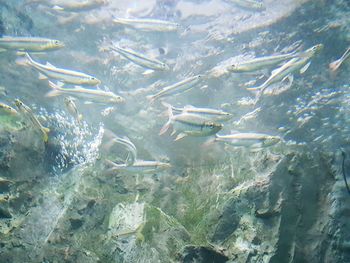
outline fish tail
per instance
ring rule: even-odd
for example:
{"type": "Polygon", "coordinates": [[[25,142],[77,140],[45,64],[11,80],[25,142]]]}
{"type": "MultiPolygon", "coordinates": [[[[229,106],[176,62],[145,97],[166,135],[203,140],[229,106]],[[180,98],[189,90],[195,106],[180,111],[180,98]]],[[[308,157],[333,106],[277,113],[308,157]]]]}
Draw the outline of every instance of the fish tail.
{"type": "Polygon", "coordinates": [[[45,127],[42,128],[43,136],[43,140],[46,144],[48,142],[50,129],[45,127]]]}
{"type": "Polygon", "coordinates": [[[52,82],[50,81],[48,81],[50,88],[54,89],[52,90],[45,94],[47,95],[44,96],[49,97],[53,97],[58,96],[62,94],[62,91],[59,90],[59,87],[52,82]]]}
{"type": "Polygon", "coordinates": [[[154,95],[149,95],[145,97],[149,100],[150,105],[151,104],[153,104],[155,102],[156,98],[156,96],[154,95]]]}
{"type": "Polygon", "coordinates": [[[32,60],[28,53],[24,52],[18,52],[17,55],[19,56],[15,61],[16,64],[22,66],[27,66],[31,65],[32,61],[32,60]]]}
{"type": "Polygon", "coordinates": [[[172,118],[173,118],[173,114],[171,105],[169,104],[167,104],[168,111],[167,109],[167,111],[169,120],[168,118],[168,120],[165,124],[161,129],[159,133],[159,135],[161,135],[165,133],[170,127],[172,118]]]}

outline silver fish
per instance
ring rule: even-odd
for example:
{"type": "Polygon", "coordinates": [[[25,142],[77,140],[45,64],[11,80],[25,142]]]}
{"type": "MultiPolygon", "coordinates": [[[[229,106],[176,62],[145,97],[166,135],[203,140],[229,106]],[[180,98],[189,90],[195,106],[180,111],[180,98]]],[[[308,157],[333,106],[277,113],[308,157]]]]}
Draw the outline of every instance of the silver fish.
{"type": "Polygon", "coordinates": [[[202,116],[194,114],[184,113],[177,115],[173,115],[172,109],[170,104],[168,108],[169,119],[167,123],[161,128],[159,135],[163,134],[169,129],[172,124],[173,128],[173,131],[171,135],[173,135],[177,132],[179,132],[175,140],[176,141],[181,139],[187,136],[209,136],[215,134],[223,128],[222,124],[215,123],[202,116]]]}
{"type": "Polygon", "coordinates": [[[18,113],[15,109],[8,105],[3,103],[0,103],[0,115],[2,114],[17,115],[18,113]]]}
{"type": "Polygon", "coordinates": [[[147,99],[149,99],[151,103],[160,98],[163,97],[174,95],[185,92],[191,89],[201,81],[202,77],[201,75],[197,75],[192,77],[191,77],[171,85],[163,88],[162,90],[157,93],[156,94],[147,96],[147,99]]]}
{"type": "Polygon", "coordinates": [[[150,31],[167,32],[176,31],[179,29],[180,25],[177,23],[162,20],[152,19],[132,19],[120,18],[116,18],[112,21],[116,24],[124,25],[127,26],[144,31],[150,31]]]}
{"type": "Polygon", "coordinates": [[[141,54],[129,49],[124,49],[120,47],[115,46],[111,46],[110,48],[124,57],[129,60],[140,66],[151,69],[156,70],[160,70],[164,71],[170,69],[168,65],[158,60],[149,58],[141,54]]]}
{"type": "Polygon", "coordinates": [[[68,94],[74,97],[78,97],[87,99],[90,101],[104,103],[121,103],[125,101],[125,99],[118,95],[112,92],[109,92],[97,89],[88,89],[78,86],[73,87],[75,88],[64,88],[57,85],[50,81],[49,80],[49,85],[53,90],[47,93],[46,96],[49,97],[60,96],[58,95],[68,94]]]}
{"type": "Polygon", "coordinates": [[[79,124],[80,124],[83,116],[79,112],[73,98],[71,97],[65,97],[64,100],[65,105],[68,111],[74,118],[77,122],[79,124]]]}
{"type": "Polygon", "coordinates": [[[91,86],[97,85],[101,83],[101,81],[94,77],[83,73],[71,70],[64,69],[58,68],[54,66],[47,62],[46,65],[38,63],[31,58],[28,53],[25,54],[26,60],[22,62],[19,59],[19,63],[22,64],[31,66],[39,71],[39,79],[46,79],[51,78],[56,79],[65,83],[80,85],[93,85],[91,86]]]}
{"type": "Polygon", "coordinates": [[[260,70],[265,68],[271,66],[278,64],[284,61],[295,57],[299,55],[296,53],[287,53],[289,54],[284,54],[271,56],[261,57],[251,59],[247,61],[245,61],[239,62],[234,64],[229,67],[228,68],[229,71],[237,73],[246,72],[250,72],[260,70]]]}
{"type": "Polygon", "coordinates": [[[32,123],[31,124],[41,132],[43,136],[43,140],[46,144],[48,141],[48,135],[50,131],[50,129],[43,126],[34,114],[30,108],[21,101],[19,99],[15,99],[15,104],[24,118],[28,121],[32,123]]]}
{"type": "Polygon", "coordinates": [[[247,88],[247,90],[254,91],[259,91],[261,95],[265,89],[270,86],[270,85],[282,80],[289,75],[294,72],[298,70],[300,70],[301,74],[305,72],[308,68],[310,64],[311,64],[310,59],[323,48],[323,44],[318,44],[320,45],[316,45],[305,51],[298,57],[293,58],[284,64],[279,68],[278,68],[273,71],[272,71],[271,75],[263,84],[258,87],[252,88],[247,88]]]}
{"type": "Polygon", "coordinates": [[[109,151],[112,146],[112,145],[117,144],[121,145],[128,151],[128,155],[126,159],[125,164],[129,166],[132,165],[133,165],[137,158],[137,150],[136,146],[132,143],[128,137],[120,137],[116,135],[111,131],[109,130],[105,130],[105,134],[104,135],[108,138],[110,138],[107,144],[103,147],[109,151]]]}
{"type": "Polygon", "coordinates": [[[182,108],[177,108],[167,103],[163,102],[161,103],[167,108],[171,107],[172,111],[177,114],[185,113],[194,114],[205,117],[206,118],[211,121],[216,122],[222,122],[230,120],[233,116],[232,114],[221,110],[219,110],[208,108],[197,108],[190,105],[188,105],[182,108]]]}
{"type": "Polygon", "coordinates": [[[55,50],[65,47],[64,43],[58,40],[45,38],[33,37],[20,37],[4,36],[0,38],[0,52],[3,51],[9,51],[14,50],[12,51],[31,52],[42,52],[51,50],[55,50]]]}
{"type": "Polygon", "coordinates": [[[110,165],[111,167],[108,171],[112,172],[117,171],[122,171],[132,173],[138,173],[147,174],[154,173],[171,168],[171,165],[168,163],[156,161],[149,161],[137,160],[134,164],[130,166],[126,164],[117,164],[109,160],[106,160],[106,163],[110,165]]]}
{"type": "Polygon", "coordinates": [[[224,142],[229,144],[230,145],[238,147],[242,147],[259,148],[268,147],[276,144],[282,140],[279,136],[273,136],[265,134],[255,133],[233,133],[235,134],[225,135],[217,135],[216,133],[216,137],[214,141],[219,142],[224,142]]]}
{"type": "Polygon", "coordinates": [[[342,56],[338,59],[330,63],[329,66],[330,70],[333,72],[337,71],[338,69],[342,64],[342,63],[350,57],[350,47],[349,47],[342,56]]]}

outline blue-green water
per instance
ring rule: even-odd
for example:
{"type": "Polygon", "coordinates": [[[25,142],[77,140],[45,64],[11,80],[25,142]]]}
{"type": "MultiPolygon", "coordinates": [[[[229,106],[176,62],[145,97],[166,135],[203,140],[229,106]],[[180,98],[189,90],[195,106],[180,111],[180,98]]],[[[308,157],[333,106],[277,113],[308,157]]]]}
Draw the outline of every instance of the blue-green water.
{"type": "MultiPolygon", "coordinates": [[[[192,1],[188,0],[106,1],[29,0],[25,1],[0,1],[0,32],[3,37],[44,37],[64,42],[64,48],[29,53],[34,61],[91,75],[102,82],[96,86],[82,86],[100,92],[111,92],[123,98],[123,102],[96,101],[96,95],[89,98],[71,95],[78,113],[72,113],[65,104],[66,94],[50,97],[49,80],[58,85],[65,79],[38,79],[38,71],[32,66],[23,66],[24,56],[14,48],[0,52],[0,102],[18,110],[17,116],[0,111],[0,262],[278,262],[350,262],[348,226],[349,198],[343,178],[349,167],[347,157],[344,161],[340,151],[349,154],[349,58],[333,71],[329,64],[340,58],[349,47],[350,35],[349,21],[350,7],[346,0],[324,1],[263,0],[264,10],[244,8],[228,0],[192,1]],[[261,85],[279,68],[306,58],[305,50],[322,43],[323,48],[303,64],[311,63],[305,72],[300,72],[301,66],[272,84],[262,93],[252,92],[247,89],[261,85]],[[224,111],[232,115],[228,120],[219,122],[187,111],[174,113],[169,130],[160,136],[160,131],[169,118],[166,103],[178,108],[189,106],[224,111]],[[291,53],[298,55],[253,72],[232,72],[231,65],[262,57],[291,53]],[[170,33],[153,26],[146,30],[114,22],[117,18],[155,19],[178,24],[170,33]],[[113,51],[111,45],[138,52],[143,56],[167,64],[166,70],[152,70],[113,51]],[[153,102],[148,99],[164,88],[199,74],[201,80],[187,91],[162,97],[153,102]],[[42,132],[15,106],[15,99],[21,100],[45,128],[49,128],[48,141],[44,142],[42,132]],[[264,139],[246,142],[242,137],[264,135],[264,139]],[[230,143],[222,143],[214,134],[221,136],[232,135],[230,143]],[[157,167],[138,167],[145,161],[157,162],[157,167]],[[209,127],[222,125],[219,131],[205,133],[209,127]],[[278,140],[271,143],[265,136],[272,136],[278,140]],[[179,132],[187,136],[174,141],[179,132]],[[177,135],[170,134],[173,128],[177,129],[177,135]],[[192,136],[195,128],[200,136],[192,136]],[[88,6],[68,6],[81,3],[88,6]],[[181,118],[191,123],[180,123],[181,118]]],[[[65,83],[61,88],[77,88],[73,83],[65,83]]]]}

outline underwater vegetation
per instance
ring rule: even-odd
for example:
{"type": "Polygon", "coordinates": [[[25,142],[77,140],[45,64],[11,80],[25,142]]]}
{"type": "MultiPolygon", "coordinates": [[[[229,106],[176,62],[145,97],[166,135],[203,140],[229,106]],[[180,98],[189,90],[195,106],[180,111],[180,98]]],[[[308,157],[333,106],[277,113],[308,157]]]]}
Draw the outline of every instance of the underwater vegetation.
{"type": "Polygon", "coordinates": [[[350,262],[349,215],[349,192],[350,78],[350,6],[347,0],[210,0],[206,1],[176,0],[115,1],[110,0],[15,0],[0,3],[0,262],[50,262],[119,263],[150,262],[217,263],[350,262]]]}

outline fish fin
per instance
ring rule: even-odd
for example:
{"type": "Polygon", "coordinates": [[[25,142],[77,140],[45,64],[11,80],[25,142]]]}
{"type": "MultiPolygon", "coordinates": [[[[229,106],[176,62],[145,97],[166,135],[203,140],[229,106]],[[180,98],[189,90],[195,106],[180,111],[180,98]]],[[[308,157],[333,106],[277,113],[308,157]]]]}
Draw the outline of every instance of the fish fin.
{"type": "Polygon", "coordinates": [[[41,80],[46,80],[49,78],[47,76],[39,72],[38,74],[38,78],[41,80]]]}
{"type": "Polygon", "coordinates": [[[45,143],[47,143],[49,138],[48,133],[49,135],[50,129],[48,128],[44,127],[42,128],[43,134],[43,139],[45,143]]]}
{"type": "Polygon", "coordinates": [[[55,68],[55,66],[48,62],[47,61],[45,65],[51,67],[55,68]]]}
{"type": "Polygon", "coordinates": [[[168,120],[166,124],[165,122],[165,124],[161,129],[159,133],[159,135],[163,135],[170,127],[171,124],[170,119],[169,122],[168,120]]]}
{"type": "Polygon", "coordinates": [[[179,133],[181,134],[178,134],[174,141],[177,141],[182,139],[188,135],[184,133],[179,133]]]}
{"type": "Polygon", "coordinates": [[[218,136],[217,138],[217,134],[216,133],[214,138],[210,138],[205,142],[200,146],[202,147],[209,147],[213,145],[217,140],[218,136]]]}
{"type": "Polygon", "coordinates": [[[145,70],[142,74],[143,75],[149,75],[155,72],[153,71],[155,70],[150,69],[149,70],[145,70]]]}
{"type": "Polygon", "coordinates": [[[53,10],[60,11],[64,11],[64,8],[57,5],[56,5],[52,7],[53,10]]]}
{"type": "Polygon", "coordinates": [[[167,104],[168,110],[167,109],[168,115],[168,119],[169,117],[168,121],[165,124],[161,129],[159,133],[159,135],[161,135],[165,133],[169,128],[171,124],[171,122],[173,115],[172,108],[170,104],[167,104]]]}
{"type": "Polygon", "coordinates": [[[59,87],[63,87],[64,86],[64,82],[58,81],[57,80],[56,85],[59,87]]]}
{"type": "Polygon", "coordinates": [[[309,62],[304,66],[300,69],[300,74],[302,74],[306,72],[306,71],[309,67],[311,63],[311,61],[309,62]]]}
{"type": "Polygon", "coordinates": [[[52,90],[48,92],[47,92],[45,96],[48,97],[54,97],[58,96],[62,94],[62,92],[58,90],[52,90]]]}
{"type": "MultiPolygon", "coordinates": [[[[17,51],[16,54],[18,56],[25,56],[26,52],[21,51],[17,51]]],[[[0,51],[1,53],[1,49],[0,51]]]]}
{"type": "Polygon", "coordinates": [[[22,66],[29,66],[29,62],[27,58],[25,57],[18,57],[15,61],[16,64],[22,66]]]}
{"type": "Polygon", "coordinates": [[[170,135],[171,136],[175,135],[177,131],[174,129],[170,135]]]}
{"type": "Polygon", "coordinates": [[[52,90],[45,94],[47,95],[44,96],[49,97],[53,97],[61,95],[62,93],[54,83],[50,81],[48,81],[49,85],[49,87],[53,89],[54,90],[52,90]]]}

